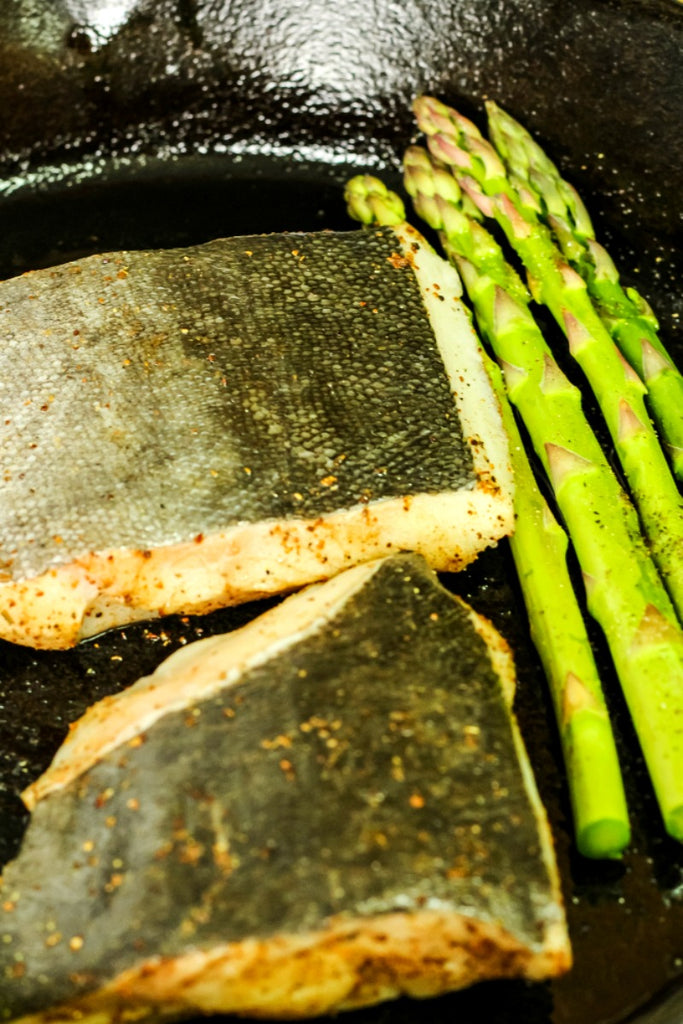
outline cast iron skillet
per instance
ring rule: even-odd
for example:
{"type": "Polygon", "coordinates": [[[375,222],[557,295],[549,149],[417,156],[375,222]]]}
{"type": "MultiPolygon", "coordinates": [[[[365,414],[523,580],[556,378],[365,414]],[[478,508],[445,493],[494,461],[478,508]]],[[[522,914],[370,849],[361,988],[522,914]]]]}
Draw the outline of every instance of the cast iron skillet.
{"type": "MultiPolygon", "coordinates": [[[[482,99],[492,96],[532,129],[582,193],[627,282],[637,284],[659,313],[665,342],[682,363],[680,205],[683,188],[683,9],[674,0],[550,1],[534,0],[305,0],[4,0],[0,10],[0,277],[82,254],[114,248],[183,245],[225,234],[291,229],[350,228],[340,195],[344,180],[361,169],[378,172],[397,185],[399,155],[414,133],[409,101],[421,91],[436,93],[481,123],[482,99]]],[[[407,1024],[416,1021],[504,1024],[679,1024],[683,1017],[683,849],[664,836],[641,758],[604,648],[595,641],[618,734],[632,813],[633,845],[621,863],[592,863],[577,857],[572,846],[566,790],[541,670],[529,640],[506,544],[447,582],[493,620],[516,650],[519,679],[518,713],[554,830],[576,960],[569,976],[549,984],[489,983],[426,1004],[402,1000],[348,1016],[357,1024],[407,1024]]],[[[265,607],[262,603],[205,617],[115,631],[68,653],[35,652],[0,643],[0,864],[16,853],[27,819],[17,793],[48,764],[68,726],[92,701],[134,682],[184,641],[240,625],[265,607]]]]}

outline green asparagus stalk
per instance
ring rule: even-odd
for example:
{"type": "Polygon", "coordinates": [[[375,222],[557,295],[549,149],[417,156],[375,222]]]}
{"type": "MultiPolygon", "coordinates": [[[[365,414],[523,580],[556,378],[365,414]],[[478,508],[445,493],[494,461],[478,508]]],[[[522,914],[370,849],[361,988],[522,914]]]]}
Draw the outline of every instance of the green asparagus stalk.
{"type": "Polygon", "coordinates": [[[422,148],[410,147],[404,157],[405,183],[417,211],[439,233],[446,253],[459,270],[480,327],[504,371],[508,394],[525,424],[535,450],[546,471],[575,549],[586,583],[588,608],[603,630],[639,738],[668,831],[683,841],[683,727],[676,722],[683,717],[683,634],[670,601],[640,535],[637,514],[617,480],[582,411],[580,391],[562,373],[528,307],[526,299],[507,290],[507,282],[514,273],[494,239],[478,223],[464,214],[452,187],[441,193],[442,169],[422,148]]]}
{"type": "Polygon", "coordinates": [[[531,470],[507,395],[499,366],[487,357],[484,362],[500,400],[504,423],[510,443],[510,457],[515,480],[515,530],[509,542],[528,618],[531,640],[539,653],[551,694],[565,763],[577,850],[586,857],[601,858],[619,857],[629,844],[631,833],[623,779],[600,678],[578,600],[573,591],[566,559],[568,538],[550,509],[531,470]]]}
{"type": "Polygon", "coordinates": [[[515,530],[509,542],[529,621],[531,638],[539,655],[551,694],[567,775],[577,850],[584,856],[591,858],[617,858],[631,841],[627,805],[615,741],[601,683],[583,617],[571,582],[567,562],[568,537],[551,511],[536,482],[511,408],[508,402],[499,365],[487,359],[490,378],[499,397],[505,427],[508,435],[515,483],[515,530]]]}
{"type": "Polygon", "coordinates": [[[546,304],[567,337],[571,354],[577,360],[597,399],[634,498],[654,558],[678,612],[683,618],[683,501],[644,405],[645,385],[620,354],[592,304],[585,281],[567,262],[553,241],[549,229],[539,218],[533,193],[522,185],[514,189],[499,155],[468,119],[431,97],[422,96],[413,104],[419,126],[426,133],[431,153],[451,170],[465,192],[485,216],[494,217],[526,266],[529,285],[536,300],[546,304]]]}
{"type": "MultiPolygon", "coordinates": [[[[482,354],[499,401],[510,444],[511,461],[515,478],[515,532],[509,541],[530,623],[531,635],[549,683],[566,766],[578,850],[585,856],[597,858],[617,857],[629,843],[630,834],[626,802],[613,733],[585,624],[570,579],[566,558],[568,540],[541,494],[529,464],[512,410],[509,406],[500,369],[482,350],[482,354]]],[[[350,216],[366,224],[403,222],[405,214],[401,200],[380,181],[367,175],[351,179],[345,192],[350,216]]]]}
{"type": "Polygon", "coordinates": [[[617,269],[605,249],[597,242],[590,217],[577,191],[562,178],[557,168],[525,128],[490,100],[486,105],[491,140],[504,161],[511,179],[523,183],[536,197],[540,214],[548,225],[570,264],[584,279],[600,317],[624,356],[646,384],[648,405],[661,437],[669,452],[675,475],[683,481],[683,377],[659,338],[657,321],[648,305],[635,289],[622,287],[617,269]]]}

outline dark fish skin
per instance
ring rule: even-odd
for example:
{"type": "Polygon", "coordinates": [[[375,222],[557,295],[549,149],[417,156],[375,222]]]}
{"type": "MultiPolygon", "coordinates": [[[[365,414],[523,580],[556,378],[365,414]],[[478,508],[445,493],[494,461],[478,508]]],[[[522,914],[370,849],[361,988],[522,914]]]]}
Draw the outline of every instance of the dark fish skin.
{"type": "MultiPolygon", "coordinates": [[[[144,984],[132,994],[120,980],[164,969],[170,977],[164,998],[175,1008],[172,967],[225,948],[237,963],[250,942],[266,951],[299,943],[321,946],[344,927],[351,949],[379,927],[403,929],[403,957],[422,918],[442,930],[462,935],[459,952],[468,961],[458,981],[444,966],[434,992],[484,977],[552,974],[567,969],[570,955],[547,828],[499,673],[476,616],[442,587],[420,558],[406,554],[355,570],[360,582],[329,616],[319,616],[297,635],[302,615],[292,614],[292,642],[208,695],[162,714],[145,732],[98,756],[79,776],[37,802],[21,853],[5,870],[0,898],[0,975],[3,979],[0,1019],[47,1020],[50,1009],[62,1006],[64,1021],[87,1009],[145,1005],[144,984]]],[[[372,956],[328,1006],[319,991],[300,1015],[370,1002],[419,987],[419,961],[395,968],[394,989],[377,988],[372,956]]],[[[246,1012],[287,1013],[287,1005],[272,1004],[267,967],[260,976],[251,964],[246,980],[237,977],[222,1003],[178,1002],[183,1011],[244,1009],[244,985],[252,992],[246,1012]]],[[[294,612],[306,597],[305,591],[282,604],[294,612]]],[[[380,953],[376,955],[376,975],[387,971],[380,953]]]]}
{"type": "Polygon", "coordinates": [[[2,560],[18,578],[66,562],[82,551],[110,548],[114,526],[118,545],[148,549],[263,518],[315,517],[361,501],[473,485],[473,465],[430,332],[419,287],[408,263],[381,274],[398,245],[393,231],[373,232],[268,235],[216,241],[184,250],[122,252],[44,271],[2,284],[4,380],[22,383],[25,391],[15,395],[14,454],[27,445],[53,486],[35,491],[36,474],[11,474],[3,490],[2,560]],[[34,330],[32,351],[27,354],[26,331],[34,330]],[[42,528],[51,519],[53,534],[42,528]]]}
{"type": "MultiPolygon", "coordinates": [[[[477,380],[447,374],[415,266],[429,259],[420,242],[388,230],[257,236],[219,240],[187,249],[109,253],[0,283],[0,396],[5,414],[0,429],[3,474],[0,489],[0,636],[38,646],[66,646],[116,623],[178,611],[201,611],[297,586],[387,551],[422,545],[436,568],[456,568],[511,529],[511,503],[505,489],[506,457],[504,447],[488,456],[478,430],[485,420],[475,409],[465,430],[452,391],[475,394],[477,380]],[[455,493],[472,495],[473,513],[486,504],[478,535],[463,539],[471,514],[440,514],[408,528],[412,500],[455,493]]],[[[457,305],[434,281],[432,305],[457,305]]]]}

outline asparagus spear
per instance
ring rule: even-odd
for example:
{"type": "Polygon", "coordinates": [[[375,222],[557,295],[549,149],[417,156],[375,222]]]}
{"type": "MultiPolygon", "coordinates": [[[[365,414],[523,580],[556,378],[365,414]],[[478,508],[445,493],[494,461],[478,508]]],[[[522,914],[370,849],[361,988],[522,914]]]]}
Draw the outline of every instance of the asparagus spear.
{"type": "MultiPolygon", "coordinates": [[[[536,483],[505,391],[500,368],[481,351],[498,397],[510,443],[511,460],[516,481],[515,504],[516,530],[509,541],[530,623],[531,635],[542,662],[551,691],[566,766],[578,850],[587,857],[617,857],[628,844],[630,836],[627,807],[615,743],[589,639],[571,583],[566,560],[567,536],[555,519],[536,483]]],[[[349,181],[345,193],[350,216],[364,223],[400,223],[406,218],[401,199],[374,177],[360,176],[349,181]]]]}
{"type": "Polygon", "coordinates": [[[508,402],[499,365],[487,359],[490,376],[500,400],[503,420],[509,438],[512,466],[515,479],[515,531],[509,542],[530,624],[530,635],[541,660],[551,693],[567,775],[577,848],[582,855],[591,858],[617,858],[631,841],[627,805],[615,741],[600,678],[567,565],[568,538],[541,493],[528,460],[512,409],[508,402]]]}
{"type": "Polygon", "coordinates": [[[599,404],[636,503],[654,557],[679,615],[683,617],[683,501],[644,405],[645,386],[620,354],[590,301],[585,281],[570,267],[552,239],[549,229],[539,220],[534,194],[522,186],[515,190],[497,153],[470,121],[432,97],[421,96],[414,103],[418,124],[428,137],[429,149],[437,159],[448,165],[465,192],[484,214],[495,218],[526,266],[529,285],[536,300],[545,303],[568,338],[570,352],[581,366],[599,404]]]}
{"type": "Polygon", "coordinates": [[[584,278],[599,315],[624,356],[646,384],[648,405],[664,442],[669,450],[675,475],[683,480],[683,377],[658,336],[656,319],[649,307],[635,289],[622,287],[616,267],[605,249],[597,242],[590,217],[577,191],[562,178],[557,168],[523,126],[490,100],[486,104],[490,136],[495,147],[505,163],[511,178],[524,184],[536,197],[540,214],[551,228],[568,261],[584,278]]]}
{"type": "Polygon", "coordinates": [[[683,631],[641,538],[636,512],[619,484],[583,414],[580,393],[566,378],[552,356],[523,296],[511,294],[506,284],[514,274],[494,239],[478,223],[465,215],[451,186],[442,193],[443,170],[422,148],[410,147],[404,156],[405,184],[419,214],[439,233],[447,254],[458,267],[480,327],[503,368],[509,397],[520,413],[536,451],[545,468],[574,545],[587,587],[588,608],[602,627],[636,727],[668,831],[683,840],[683,730],[675,721],[683,715],[683,631]],[[650,628],[656,620],[660,629],[650,628]]]}

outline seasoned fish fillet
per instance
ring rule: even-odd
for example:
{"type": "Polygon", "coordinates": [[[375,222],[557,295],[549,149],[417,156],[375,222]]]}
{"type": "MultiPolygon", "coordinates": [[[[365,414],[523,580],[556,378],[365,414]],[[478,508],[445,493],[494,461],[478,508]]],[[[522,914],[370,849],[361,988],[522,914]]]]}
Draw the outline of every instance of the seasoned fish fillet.
{"type": "Polygon", "coordinates": [[[458,275],[408,228],[257,236],[220,240],[184,250],[109,253],[0,283],[0,380],[2,476],[0,483],[0,638],[38,647],[65,647],[114,625],[175,612],[194,613],[290,589],[399,549],[419,550],[436,569],[457,569],[512,529],[511,485],[506,438],[469,321],[460,304],[458,275]]]}
{"type": "Polygon", "coordinates": [[[567,970],[570,952],[549,830],[511,709],[514,681],[509,651],[490,625],[442,587],[419,555],[397,555],[354,568],[299,592],[244,628],[183,647],[128,690],[95,706],[77,723],[50,771],[27,795],[33,814],[19,857],[6,868],[0,887],[0,971],[4,1018],[29,1024],[77,1021],[87,1024],[222,1012],[272,1017],[304,1017],[373,1003],[400,995],[431,996],[486,978],[521,976],[536,980],[567,970]]]}

